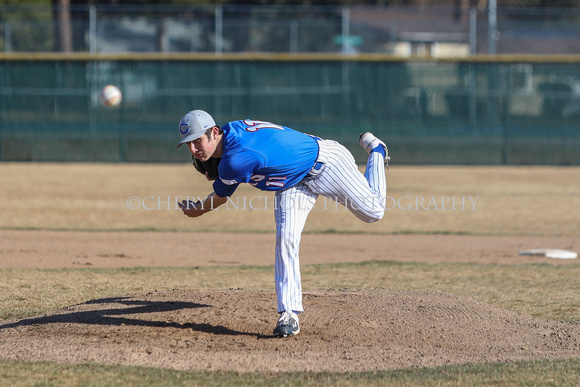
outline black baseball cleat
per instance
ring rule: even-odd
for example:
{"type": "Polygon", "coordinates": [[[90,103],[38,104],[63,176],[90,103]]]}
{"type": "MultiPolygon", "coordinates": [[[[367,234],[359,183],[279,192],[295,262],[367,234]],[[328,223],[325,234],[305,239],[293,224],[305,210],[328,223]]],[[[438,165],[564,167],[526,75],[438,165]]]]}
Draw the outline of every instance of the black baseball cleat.
{"type": "Polygon", "coordinates": [[[276,327],[273,332],[274,336],[279,337],[284,337],[293,336],[297,335],[300,331],[299,324],[299,320],[297,314],[293,312],[285,312],[287,311],[281,313],[281,314],[276,327]]]}

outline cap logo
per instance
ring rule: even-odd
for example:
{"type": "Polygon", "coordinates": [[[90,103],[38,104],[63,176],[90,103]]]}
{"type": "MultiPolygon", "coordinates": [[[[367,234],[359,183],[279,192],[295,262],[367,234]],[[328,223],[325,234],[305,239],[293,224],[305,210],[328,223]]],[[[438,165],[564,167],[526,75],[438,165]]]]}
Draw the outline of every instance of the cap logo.
{"type": "Polygon", "coordinates": [[[183,135],[187,134],[190,130],[189,124],[187,123],[182,123],[181,125],[180,123],[179,130],[182,135],[183,135]],[[186,130],[184,132],[182,129],[183,126],[186,126],[186,130]]]}

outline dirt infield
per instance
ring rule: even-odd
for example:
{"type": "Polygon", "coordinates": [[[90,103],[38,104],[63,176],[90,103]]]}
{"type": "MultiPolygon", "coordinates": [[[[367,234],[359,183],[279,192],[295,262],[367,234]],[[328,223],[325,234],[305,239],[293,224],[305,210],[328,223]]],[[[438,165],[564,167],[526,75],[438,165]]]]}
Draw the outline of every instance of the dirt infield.
{"type": "MultiPolygon", "coordinates": [[[[214,290],[176,290],[93,300],[38,317],[0,322],[0,357],[25,360],[47,360],[74,363],[91,362],[186,369],[250,371],[362,371],[473,362],[487,362],[580,356],[580,325],[545,320],[501,309],[473,299],[438,293],[381,290],[367,291],[318,291],[305,293],[305,312],[301,317],[302,334],[292,339],[273,339],[270,335],[276,323],[274,291],[214,290]]],[[[155,266],[272,265],[274,234],[204,233],[21,231],[2,230],[0,234],[0,260],[2,268],[119,267],[155,266]],[[185,240],[204,240],[194,255],[185,240]],[[260,255],[249,247],[256,245],[272,246],[260,255]],[[222,244],[219,254],[212,247],[218,243],[222,244]]],[[[573,265],[574,261],[517,255],[518,249],[540,246],[564,247],[579,250],[578,237],[526,237],[427,235],[357,235],[315,234],[303,236],[303,264],[390,259],[400,261],[493,263],[500,264],[545,263],[555,265],[573,265]]]]}
{"type": "Polygon", "coordinates": [[[276,317],[271,314],[268,305],[275,301],[274,292],[222,291],[182,291],[176,290],[97,300],[69,307],[47,316],[0,324],[0,355],[5,358],[32,360],[47,360],[71,363],[88,362],[159,367],[187,370],[282,371],[330,371],[335,372],[375,370],[474,362],[478,363],[530,359],[579,357],[580,353],[580,326],[544,320],[516,314],[472,299],[434,293],[377,290],[373,291],[351,291],[313,292],[305,294],[305,307],[308,311],[302,319],[302,333],[294,338],[278,339],[270,336],[276,317]]]}
{"type": "MultiPolygon", "coordinates": [[[[174,232],[89,232],[0,230],[0,268],[42,268],[89,267],[108,268],[131,267],[176,267],[222,265],[273,265],[275,238],[274,233],[196,233],[174,232]]],[[[437,263],[448,262],[461,262],[491,264],[549,263],[556,265],[572,264],[578,261],[518,255],[519,250],[535,248],[554,248],[580,251],[580,238],[563,236],[472,236],[450,235],[384,235],[362,234],[304,234],[301,243],[301,264],[316,264],[378,260],[437,263]]]]}

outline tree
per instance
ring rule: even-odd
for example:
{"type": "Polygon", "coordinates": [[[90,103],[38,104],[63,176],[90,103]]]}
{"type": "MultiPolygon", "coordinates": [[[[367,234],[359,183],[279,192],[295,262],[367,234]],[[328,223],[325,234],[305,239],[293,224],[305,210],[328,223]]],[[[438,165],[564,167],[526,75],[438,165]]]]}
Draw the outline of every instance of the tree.
{"type": "Polygon", "coordinates": [[[55,14],[54,18],[56,21],[55,25],[56,29],[56,42],[57,46],[55,50],[65,52],[73,52],[73,34],[71,18],[70,0],[54,0],[56,4],[54,4],[53,11],[55,14]]]}

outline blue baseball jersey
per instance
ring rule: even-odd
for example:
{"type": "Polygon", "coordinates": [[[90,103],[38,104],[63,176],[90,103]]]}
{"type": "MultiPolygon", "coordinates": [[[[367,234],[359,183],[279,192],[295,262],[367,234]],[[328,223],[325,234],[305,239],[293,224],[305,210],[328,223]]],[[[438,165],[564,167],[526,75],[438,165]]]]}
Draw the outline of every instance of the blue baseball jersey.
{"type": "Polygon", "coordinates": [[[231,196],[240,183],[247,183],[261,190],[273,191],[291,187],[301,181],[310,171],[317,159],[319,148],[317,141],[310,136],[287,127],[277,125],[269,122],[250,120],[231,121],[222,128],[224,132],[222,157],[218,168],[220,177],[214,181],[213,186],[214,192],[221,197],[231,196]]]}

